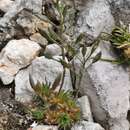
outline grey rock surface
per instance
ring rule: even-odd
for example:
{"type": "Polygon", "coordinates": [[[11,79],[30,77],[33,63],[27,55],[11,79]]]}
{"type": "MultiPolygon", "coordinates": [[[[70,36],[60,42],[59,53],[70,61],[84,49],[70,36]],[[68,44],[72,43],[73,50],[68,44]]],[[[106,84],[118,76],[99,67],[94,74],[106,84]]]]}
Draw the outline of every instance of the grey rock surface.
{"type": "Polygon", "coordinates": [[[46,48],[44,52],[45,55],[54,56],[60,56],[62,53],[61,47],[59,45],[55,44],[51,44],[47,46],[46,47],[46,48]]]}
{"type": "Polygon", "coordinates": [[[102,128],[99,124],[85,121],[81,121],[80,123],[73,126],[71,130],[104,130],[104,128],[102,128]]]}
{"type": "MultiPolygon", "coordinates": [[[[52,59],[45,58],[44,56],[41,57],[36,58],[33,62],[32,62],[30,74],[31,74],[33,81],[34,79],[34,84],[38,83],[36,82],[38,81],[42,83],[44,82],[45,84],[45,80],[46,80],[51,83],[53,83],[56,78],[58,75],[63,73],[63,66],[61,65],[62,64],[52,59]]],[[[66,70],[65,81],[64,80],[63,88],[66,90],[70,89],[71,90],[72,90],[72,86],[71,81],[70,72],[67,68],[66,70]]],[[[59,56],[55,56],[54,58],[58,60],[59,59],[63,57],[59,56]]]]}
{"type": "Polygon", "coordinates": [[[83,117],[81,117],[83,120],[93,122],[93,119],[91,109],[89,100],[87,96],[83,96],[79,98],[78,98],[77,102],[79,106],[81,111],[81,116],[83,117]]]}
{"type": "Polygon", "coordinates": [[[4,27],[8,26],[10,23],[11,18],[12,18],[19,12],[24,8],[31,10],[35,13],[41,13],[42,11],[42,0],[27,0],[29,1],[23,0],[16,0],[15,3],[14,1],[11,7],[12,8],[9,8],[7,12],[1,20],[0,18],[0,25],[4,27]]]}
{"type": "Polygon", "coordinates": [[[23,70],[22,70],[16,75],[15,80],[15,97],[17,101],[24,102],[28,103],[32,101],[32,97],[35,95],[34,91],[31,86],[29,80],[29,69],[28,68],[23,70]]]}
{"type": "Polygon", "coordinates": [[[48,43],[48,42],[40,33],[36,33],[30,36],[30,40],[34,41],[38,43],[43,47],[45,47],[48,43]]]}
{"type": "MultiPolygon", "coordinates": [[[[84,73],[81,85],[81,92],[89,97],[91,102],[93,114],[97,122],[101,123],[106,129],[111,130],[119,129],[122,130],[129,130],[129,125],[127,119],[127,114],[129,107],[129,91],[130,87],[129,75],[127,71],[123,66],[110,63],[106,62],[99,61],[91,66],[89,69],[84,71],[84,73]]],[[[111,13],[110,6],[106,0],[95,0],[87,3],[86,8],[81,13],[79,17],[78,24],[78,31],[80,32],[84,32],[88,34],[92,37],[97,37],[102,32],[110,32],[114,25],[114,20],[111,13]]],[[[99,49],[102,50],[102,56],[109,59],[115,59],[116,57],[108,43],[102,43],[99,49]]],[[[75,62],[75,66],[77,73],[78,74],[79,74],[80,62],[78,60],[75,62]]],[[[118,2],[120,1],[115,1],[118,2]]]]}
{"type": "MultiPolygon", "coordinates": [[[[15,87],[16,99],[19,101],[23,102],[27,102],[31,101],[32,97],[32,96],[34,93],[31,87],[29,80],[29,73],[35,85],[39,80],[39,82],[44,83],[47,81],[47,82],[52,84],[58,75],[63,73],[63,69],[62,65],[58,62],[54,60],[45,58],[43,55],[42,57],[38,57],[32,62],[31,66],[24,70],[21,70],[16,76],[15,80],[15,84],[16,88],[15,87]]],[[[70,72],[67,68],[63,88],[65,90],[72,90],[72,85],[71,81],[70,72]]],[[[58,59],[62,57],[59,56],[56,56],[54,57],[58,59]]]]}
{"type": "Polygon", "coordinates": [[[112,30],[111,29],[111,24],[112,26],[114,22],[113,15],[112,17],[110,7],[107,1],[105,0],[94,0],[92,1],[90,0],[86,5],[84,10],[82,11],[81,11],[77,24],[77,28],[78,32],[85,32],[85,33],[94,37],[97,37],[102,31],[106,30],[106,24],[107,26],[107,30],[112,30]],[[110,29],[109,28],[110,26],[110,29]]]}
{"type": "Polygon", "coordinates": [[[5,12],[7,12],[9,8],[13,5],[14,2],[11,0],[0,0],[0,9],[5,12]]]}
{"type": "Polygon", "coordinates": [[[50,27],[51,29],[52,25],[50,23],[44,20],[42,20],[37,16],[35,15],[30,11],[26,9],[24,9],[21,11],[15,16],[16,20],[13,21],[16,22],[16,25],[21,27],[22,30],[21,31],[23,30],[23,33],[25,33],[25,35],[29,36],[38,32],[40,27],[40,29],[44,29],[44,30],[49,28],[50,27]]]}
{"type": "MultiPolygon", "coordinates": [[[[98,61],[98,62],[94,64],[86,70],[84,72],[83,79],[82,77],[80,91],[83,95],[87,94],[90,99],[92,107],[92,111],[95,118],[97,122],[101,123],[106,129],[111,130],[115,130],[115,128],[126,130],[128,130],[129,126],[129,125],[126,118],[127,118],[127,114],[129,107],[129,85],[130,87],[129,75],[128,73],[122,66],[106,62],[100,61],[98,61]],[[123,125],[125,121],[126,126],[124,125],[123,125]]],[[[111,50],[108,46],[107,44],[103,43],[100,48],[102,50],[103,56],[104,57],[109,59],[113,59],[114,58],[114,54],[112,54],[111,50]]],[[[80,63],[77,59],[77,61],[75,61],[75,67],[78,75],[79,71],[80,63]]]]}
{"type": "Polygon", "coordinates": [[[41,48],[40,47],[36,42],[31,41],[27,39],[22,39],[18,40],[12,40],[4,47],[6,48],[3,48],[0,54],[0,77],[2,81],[5,85],[10,84],[13,80],[15,75],[20,69],[25,67],[29,65],[34,58],[39,54],[41,48]]]}

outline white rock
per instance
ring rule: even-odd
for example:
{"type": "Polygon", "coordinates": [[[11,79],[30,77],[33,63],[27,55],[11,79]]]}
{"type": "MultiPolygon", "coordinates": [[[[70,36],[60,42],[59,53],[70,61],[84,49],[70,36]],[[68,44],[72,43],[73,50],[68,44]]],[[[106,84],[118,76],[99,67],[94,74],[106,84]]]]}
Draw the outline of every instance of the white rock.
{"type": "Polygon", "coordinates": [[[81,121],[80,123],[73,126],[71,130],[104,130],[104,128],[102,128],[99,124],[85,121],[81,121]]]}
{"type": "Polygon", "coordinates": [[[25,0],[15,0],[17,6],[21,8],[26,8],[31,10],[36,13],[41,13],[42,11],[42,4],[44,0],[43,1],[41,0],[27,0],[29,1],[25,0]]]}
{"type": "Polygon", "coordinates": [[[60,56],[62,53],[62,51],[59,45],[55,44],[51,44],[47,46],[46,47],[44,54],[46,54],[50,56],[60,56]]]}
{"type": "MultiPolygon", "coordinates": [[[[61,65],[62,64],[52,59],[45,58],[44,56],[42,57],[38,57],[32,62],[30,74],[31,74],[33,81],[34,79],[34,84],[38,83],[37,82],[37,81],[46,83],[45,82],[46,79],[47,81],[48,82],[53,83],[56,78],[58,75],[63,73],[63,66],[61,65]]],[[[65,81],[64,80],[63,88],[66,90],[70,89],[71,90],[72,90],[72,86],[71,81],[70,72],[67,68],[66,70],[65,81]]],[[[53,58],[58,59],[63,58],[60,56],[56,56],[53,58]]]]}
{"type": "Polygon", "coordinates": [[[29,80],[29,68],[22,70],[16,75],[15,82],[15,97],[17,101],[24,102],[28,103],[31,102],[32,98],[34,95],[34,91],[31,86],[29,80]]]}
{"type": "Polygon", "coordinates": [[[0,9],[5,12],[7,12],[11,6],[12,6],[14,2],[11,0],[0,0],[0,9]]]}
{"type": "MultiPolygon", "coordinates": [[[[9,23],[10,25],[10,22],[11,18],[12,18],[23,9],[26,9],[24,8],[32,10],[34,13],[41,13],[42,11],[42,0],[15,0],[14,4],[12,4],[12,5],[8,10],[7,12],[1,20],[0,18],[0,25],[4,27],[6,27],[9,23]]],[[[6,0],[1,0],[4,1],[6,0]]]]}
{"type": "Polygon", "coordinates": [[[31,129],[32,130],[58,130],[58,127],[56,126],[50,126],[44,125],[40,125],[38,126],[37,126],[31,129]]]}
{"type": "MultiPolygon", "coordinates": [[[[93,116],[95,117],[96,121],[106,125],[105,127],[110,129],[108,130],[115,130],[115,128],[116,128],[124,130],[128,130],[129,126],[128,123],[124,123],[128,125],[126,126],[122,124],[127,121],[127,114],[129,107],[129,85],[130,87],[129,75],[125,69],[118,65],[106,62],[98,61],[98,62],[94,64],[85,71],[84,70],[84,75],[81,81],[81,87],[80,92],[87,95],[90,99],[91,103],[93,116]]],[[[114,59],[114,54],[112,53],[110,48],[108,47],[108,43],[103,43],[101,46],[102,53],[103,57],[110,59],[114,59]]],[[[76,60],[75,63],[75,67],[78,75],[79,72],[80,62],[80,61],[76,60]]]]}
{"type": "Polygon", "coordinates": [[[13,80],[15,75],[19,70],[20,69],[25,67],[29,65],[34,58],[39,54],[41,48],[40,47],[37,43],[26,39],[23,39],[19,40],[11,40],[5,47],[1,52],[0,55],[0,77],[4,84],[10,84],[13,80]]]}
{"type": "Polygon", "coordinates": [[[77,102],[80,108],[81,112],[82,119],[88,121],[93,122],[93,119],[90,106],[89,100],[87,96],[82,96],[84,97],[78,98],[77,102]]]}
{"type": "MultiPolygon", "coordinates": [[[[48,59],[43,56],[44,57],[38,57],[33,61],[31,66],[26,69],[22,70],[16,75],[15,82],[15,86],[16,99],[19,101],[23,102],[27,102],[31,101],[32,97],[33,93],[34,94],[29,82],[29,74],[30,74],[32,79],[35,84],[39,81],[42,83],[45,83],[45,80],[47,80],[47,82],[53,83],[55,79],[58,75],[63,73],[63,69],[62,65],[58,62],[51,59],[48,59]]],[[[69,70],[67,68],[66,73],[65,80],[64,82],[63,89],[68,90],[72,90],[72,86],[70,74],[69,70]]],[[[57,58],[62,58],[60,57],[54,57],[57,58]]]]}
{"type": "MultiPolygon", "coordinates": [[[[121,66],[106,62],[102,62],[100,61],[91,66],[88,70],[85,71],[83,77],[81,85],[81,91],[82,93],[87,95],[90,99],[91,104],[92,108],[92,112],[97,122],[99,122],[103,124],[106,128],[106,129],[113,130],[117,129],[124,130],[129,130],[129,126],[127,122],[127,114],[129,107],[129,89],[130,84],[129,75],[125,69],[121,66]]],[[[91,36],[92,37],[96,37],[102,32],[107,32],[107,33],[111,31],[114,25],[114,20],[111,14],[110,6],[109,5],[106,0],[94,0],[88,2],[86,8],[82,12],[79,17],[78,24],[78,28],[79,32],[85,32],[91,36]]],[[[112,50],[109,46],[109,43],[103,43],[99,48],[101,49],[103,57],[110,59],[115,59],[115,55],[113,54],[112,50]]],[[[76,60],[75,65],[75,67],[78,75],[78,69],[80,66],[80,62],[76,60]]]]}
{"type": "Polygon", "coordinates": [[[106,0],[96,0],[90,1],[92,0],[88,1],[86,7],[84,3],[85,8],[80,14],[77,25],[78,26],[77,28],[78,32],[84,32],[94,37],[97,37],[100,33],[106,29],[106,25],[108,30],[109,30],[109,25],[111,30],[111,24],[112,26],[114,22],[113,15],[112,17],[110,7],[106,0]]]}
{"type": "Polygon", "coordinates": [[[130,125],[128,121],[127,121],[125,117],[124,119],[123,118],[119,119],[118,120],[116,119],[117,120],[114,119],[109,121],[110,126],[111,124],[111,129],[114,130],[129,130],[130,125]],[[114,124],[114,125],[113,126],[113,124],[114,124]]]}

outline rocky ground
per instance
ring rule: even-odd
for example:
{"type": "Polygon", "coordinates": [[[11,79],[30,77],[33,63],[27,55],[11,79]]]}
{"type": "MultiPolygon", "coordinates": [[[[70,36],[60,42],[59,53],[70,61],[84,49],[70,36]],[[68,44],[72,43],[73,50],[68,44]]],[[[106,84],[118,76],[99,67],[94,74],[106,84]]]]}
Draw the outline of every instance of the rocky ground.
{"type": "MultiPolygon", "coordinates": [[[[1,81],[0,86],[0,130],[25,130],[29,129],[31,124],[34,124],[34,120],[25,112],[25,105],[29,104],[35,94],[29,82],[29,75],[31,75],[35,84],[37,81],[44,82],[46,80],[52,83],[60,72],[63,74],[63,68],[61,64],[55,60],[46,58],[45,55],[50,55],[57,59],[61,57],[62,50],[56,43],[49,44],[46,38],[41,35],[38,29],[39,28],[46,30],[53,25],[43,20],[42,15],[44,10],[44,6],[47,0],[0,0],[0,77],[1,81]]],[[[129,102],[129,96],[130,84],[128,68],[127,66],[117,65],[111,63],[99,61],[84,71],[81,81],[82,87],[80,88],[81,98],[78,99],[82,113],[82,121],[73,126],[72,130],[129,130],[129,111],[130,107],[129,102]]],[[[105,32],[110,33],[114,26],[119,24],[121,21],[127,25],[130,21],[130,0],[75,0],[75,7],[79,11],[76,19],[75,34],[83,32],[86,34],[86,44],[90,43],[99,36],[101,32],[105,32]]],[[[102,51],[102,57],[114,59],[118,56],[111,50],[109,43],[105,44],[106,42],[102,41],[97,51],[102,51]]],[[[66,73],[63,88],[66,90],[73,90],[72,80],[70,71],[68,68],[66,73]]],[[[58,130],[57,126],[44,126],[43,124],[39,124],[31,130],[58,130]]],[[[75,58],[72,61],[77,74],[79,73],[79,69],[81,66],[79,59],[75,58]]],[[[72,6],[72,1],[65,1],[72,6]]],[[[79,78],[76,76],[76,84],[79,78]]],[[[67,41],[70,38],[65,37],[67,41]]]]}

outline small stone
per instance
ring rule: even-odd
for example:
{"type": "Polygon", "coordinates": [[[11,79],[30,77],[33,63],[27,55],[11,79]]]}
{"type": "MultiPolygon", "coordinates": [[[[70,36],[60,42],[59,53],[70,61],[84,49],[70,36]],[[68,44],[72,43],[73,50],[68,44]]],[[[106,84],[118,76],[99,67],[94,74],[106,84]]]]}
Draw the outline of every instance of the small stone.
{"type": "Polygon", "coordinates": [[[104,128],[102,128],[99,124],[85,121],[81,121],[80,123],[73,126],[71,130],[104,130],[104,128]]]}
{"type": "Polygon", "coordinates": [[[44,52],[45,55],[54,56],[58,56],[62,55],[62,51],[59,45],[55,44],[51,44],[47,46],[46,47],[46,48],[44,52]]]}
{"type": "Polygon", "coordinates": [[[29,69],[27,68],[28,69],[24,69],[19,72],[16,76],[15,79],[15,96],[16,100],[22,102],[23,103],[24,102],[28,103],[32,101],[32,98],[34,94],[34,91],[31,86],[29,80],[29,69]]]}
{"type": "Polygon", "coordinates": [[[78,98],[77,102],[80,108],[81,112],[82,119],[88,121],[93,122],[93,119],[90,106],[89,100],[87,96],[82,96],[84,97],[78,98]]]}
{"type": "Polygon", "coordinates": [[[30,40],[34,41],[38,43],[43,47],[45,47],[48,43],[48,42],[40,33],[36,33],[30,36],[30,40]]]}
{"type": "MultiPolygon", "coordinates": [[[[58,127],[56,126],[50,126],[44,125],[40,125],[38,126],[37,126],[31,129],[32,130],[58,130],[58,127]]],[[[28,130],[29,130],[29,129],[28,128],[28,130]]]]}

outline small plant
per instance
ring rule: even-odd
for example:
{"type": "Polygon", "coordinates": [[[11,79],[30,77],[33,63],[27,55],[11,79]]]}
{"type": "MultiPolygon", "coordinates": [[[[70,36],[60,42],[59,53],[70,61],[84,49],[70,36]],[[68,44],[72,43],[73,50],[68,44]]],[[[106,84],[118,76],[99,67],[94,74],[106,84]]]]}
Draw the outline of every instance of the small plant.
{"type": "MultiPolygon", "coordinates": [[[[70,62],[79,52],[80,54],[80,50],[82,50],[83,58],[83,60],[80,59],[82,65],[79,76],[80,74],[82,78],[83,69],[85,69],[86,62],[91,59],[92,59],[92,57],[91,57],[97,48],[100,41],[101,40],[96,40],[93,42],[91,47],[84,44],[83,43],[84,37],[85,39],[85,34],[83,33],[79,34],[76,38],[72,36],[69,36],[67,31],[68,29],[67,25],[65,24],[69,21],[70,26],[71,24],[70,28],[74,26],[73,24],[75,23],[72,15],[70,15],[70,11],[69,11],[71,7],[70,7],[60,0],[52,0],[51,2],[46,4],[45,9],[45,13],[48,18],[50,23],[52,24],[53,28],[48,28],[48,31],[44,31],[44,29],[40,28],[39,27],[39,31],[50,43],[55,43],[59,45],[61,47],[62,53],[62,59],[61,59],[57,62],[59,62],[62,64],[63,68],[64,69],[61,83],[59,92],[61,91],[63,86],[65,74],[66,72],[66,68],[69,69],[72,67],[72,63],[71,65],[70,62]],[[70,39],[68,42],[64,37],[64,36],[68,36],[70,39]],[[51,5],[52,8],[47,11],[48,7],[48,5],[51,5]],[[87,55],[85,54],[89,52],[89,54],[87,55]],[[67,57],[67,62],[65,57],[67,57]],[[54,12],[56,13],[51,13],[54,12]],[[66,49],[66,54],[65,52],[66,49]],[[53,19],[55,18],[55,20],[53,19]],[[55,14],[55,17],[54,16],[55,14]]],[[[93,57],[93,61],[92,63],[96,62],[97,61],[101,58],[101,51],[97,56],[93,57]]],[[[48,58],[54,59],[52,57],[44,55],[48,58]]],[[[79,88],[80,86],[80,80],[78,86],[79,88]]],[[[75,16],[76,15],[76,11],[74,11],[75,16]]],[[[75,3],[75,0],[72,1],[75,3]]],[[[72,86],[75,86],[75,82],[74,85],[72,86]]]]}
{"type": "Polygon", "coordinates": [[[68,127],[69,126],[70,127],[73,121],[72,120],[68,114],[66,113],[62,113],[59,117],[58,122],[60,125],[60,127],[64,128],[64,129],[68,127]]]}
{"type": "MultiPolygon", "coordinates": [[[[44,84],[45,83],[41,84],[38,82],[36,86],[32,81],[30,75],[30,83],[36,94],[36,96],[31,108],[31,113],[34,118],[35,119],[46,124],[53,125],[57,125],[64,130],[70,128],[73,124],[80,120],[80,110],[76,103],[76,98],[74,97],[78,97],[79,92],[79,88],[81,84],[81,80],[83,75],[83,69],[86,69],[85,65],[88,60],[92,60],[91,64],[96,62],[97,61],[101,58],[101,53],[98,53],[96,56],[92,57],[93,54],[97,48],[99,43],[99,39],[94,41],[92,46],[87,46],[82,43],[83,39],[85,35],[83,33],[78,36],[79,37],[74,38],[68,35],[67,32],[66,27],[68,20],[68,11],[70,7],[69,7],[59,0],[50,0],[49,3],[45,3],[45,15],[49,19],[46,19],[52,26],[47,29],[38,28],[38,31],[48,40],[49,44],[54,43],[58,44],[60,47],[62,51],[62,58],[59,60],[54,59],[50,56],[44,55],[47,58],[55,60],[61,63],[63,67],[63,74],[58,75],[54,82],[52,86],[48,83],[44,84]],[[80,54],[80,49],[82,54],[83,59],[80,59],[80,60],[82,64],[79,75],[79,80],[78,87],[76,91],[76,93],[68,91],[64,91],[63,89],[63,85],[66,72],[66,69],[70,69],[72,66],[71,61],[79,52],[80,54]],[[65,36],[69,36],[70,40],[66,40],[65,36]],[[57,91],[58,86],[59,86],[59,90],[57,91]],[[66,54],[65,52],[66,49],[66,54]]],[[[75,81],[73,85],[75,86],[75,81]]],[[[71,17],[70,20],[72,19],[71,17]]]]}
{"type": "MultiPolygon", "coordinates": [[[[36,93],[38,98],[34,98],[39,100],[38,101],[38,103],[40,98],[42,103],[43,104],[33,104],[31,110],[32,115],[34,119],[38,120],[46,124],[53,125],[57,125],[61,128],[65,128],[64,129],[69,127],[73,125],[72,124],[80,120],[80,110],[78,106],[77,108],[76,102],[74,99],[73,95],[71,92],[62,90],[59,92],[56,91],[56,85],[54,88],[54,85],[57,81],[56,82],[57,78],[54,83],[52,88],[50,88],[50,86],[46,84],[41,84],[39,83],[35,86],[33,86],[33,90],[34,89],[36,93]]],[[[38,100],[34,101],[37,102],[37,101],[38,100]]]]}
{"type": "Polygon", "coordinates": [[[130,64],[130,33],[127,27],[125,26],[120,26],[122,27],[117,27],[113,29],[111,34],[106,34],[107,38],[107,40],[109,40],[113,47],[117,51],[118,55],[119,58],[115,61],[115,63],[117,62],[119,64],[126,63],[130,64]]]}

